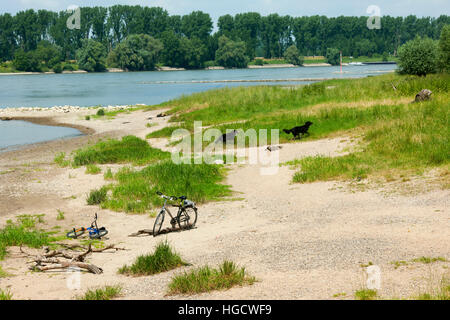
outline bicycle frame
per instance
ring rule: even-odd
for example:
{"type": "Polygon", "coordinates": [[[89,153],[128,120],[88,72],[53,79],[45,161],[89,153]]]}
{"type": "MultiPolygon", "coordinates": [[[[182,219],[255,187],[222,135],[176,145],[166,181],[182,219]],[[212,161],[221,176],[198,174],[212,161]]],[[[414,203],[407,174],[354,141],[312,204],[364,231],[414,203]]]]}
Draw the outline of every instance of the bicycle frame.
{"type": "MultiPolygon", "coordinates": [[[[165,200],[162,208],[160,212],[164,211],[168,213],[172,220],[176,218],[172,215],[172,214],[169,208],[167,207],[166,206],[168,200],[169,200],[168,198],[164,198],[164,200],[165,200]]],[[[177,214],[177,218],[179,215],[181,210],[180,206],[177,214]]]]}

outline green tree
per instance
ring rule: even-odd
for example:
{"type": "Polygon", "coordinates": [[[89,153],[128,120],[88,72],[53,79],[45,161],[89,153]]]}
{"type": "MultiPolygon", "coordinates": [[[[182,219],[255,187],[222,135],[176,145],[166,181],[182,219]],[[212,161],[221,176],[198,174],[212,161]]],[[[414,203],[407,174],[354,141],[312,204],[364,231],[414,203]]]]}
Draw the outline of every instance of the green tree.
{"type": "Polygon", "coordinates": [[[419,36],[412,40],[409,41],[400,47],[398,51],[399,63],[399,73],[423,76],[430,73],[435,73],[437,70],[438,54],[439,54],[437,41],[435,41],[429,38],[422,38],[419,36]]]}
{"type": "Polygon", "coordinates": [[[201,40],[201,41],[205,43],[213,28],[213,23],[210,15],[201,11],[195,11],[190,14],[183,16],[181,20],[181,30],[184,35],[190,39],[197,38],[201,40]]]}
{"type": "Polygon", "coordinates": [[[106,70],[106,49],[101,43],[91,39],[84,39],[82,42],[82,47],[78,50],[76,54],[78,62],[80,68],[89,72],[100,72],[106,70]]]}
{"type": "Polygon", "coordinates": [[[326,55],[326,59],[329,64],[334,65],[339,65],[340,63],[340,52],[338,49],[334,48],[327,48],[326,55]]]}
{"type": "Polygon", "coordinates": [[[439,69],[442,71],[449,72],[450,70],[450,25],[445,25],[442,29],[439,42],[439,69]]]}
{"type": "Polygon", "coordinates": [[[182,37],[180,43],[181,49],[182,47],[184,53],[182,67],[189,69],[194,69],[203,68],[206,55],[207,55],[207,49],[201,40],[197,38],[189,39],[185,37],[182,37]]]}
{"type": "Polygon", "coordinates": [[[246,55],[245,43],[241,41],[233,41],[225,36],[221,36],[219,39],[219,47],[216,53],[216,62],[220,65],[227,68],[243,68],[247,67],[249,59],[246,55]]]}
{"type": "Polygon", "coordinates": [[[15,52],[15,56],[13,62],[14,67],[18,70],[20,71],[33,72],[37,72],[41,71],[41,68],[39,60],[36,56],[34,52],[26,52],[22,49],[20,49],[15,52]]]}
{"type": "Polygon", "coordinates": [[[287,62],[291,64],[298,65],[302,65],[304,60],[302,56],[301,57],[298,48],[294,45],[292,45],[288,48],[287,48],[284,54],[284,57],[287,62]]]}
{"type": "Polygon", "coordinates": [[[53,44],[46,40],[42,40],[44,41],[39,42],[35,51],[35,55],[38,60],[39,58],[39,61],[44,63],[47,67],[51,68],[62,60],[62,50],[60,47],[53,44]]]}
{"type": "Polygon", "coordinates": [[[159,55],[163,48],[162,42],[148,35],[142,34],[137,35],[130,35],[121,43],[114,50],[110,56],[109,60],[119,67],[126,70],[133,71],[153,70],[158,60],[159,55]]]}

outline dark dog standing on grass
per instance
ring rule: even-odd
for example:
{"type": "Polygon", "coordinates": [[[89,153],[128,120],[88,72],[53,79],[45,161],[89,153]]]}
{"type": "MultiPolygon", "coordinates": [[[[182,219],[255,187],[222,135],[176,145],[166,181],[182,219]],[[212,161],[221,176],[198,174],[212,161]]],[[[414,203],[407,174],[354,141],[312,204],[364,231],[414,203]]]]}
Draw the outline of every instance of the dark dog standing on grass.
{"type": "Polygon", "coordinates": [[[283,129],[284,132],[288,134],[292,133],[294,137],[294,139],[298,138],[302,138],[300,136],[300,134],[304,135],[307,134],[309,135],[308,131],[310,126],[313,124],[312,122],[308,121],[302,126],[298,126],[291,129],[283,129]]]}

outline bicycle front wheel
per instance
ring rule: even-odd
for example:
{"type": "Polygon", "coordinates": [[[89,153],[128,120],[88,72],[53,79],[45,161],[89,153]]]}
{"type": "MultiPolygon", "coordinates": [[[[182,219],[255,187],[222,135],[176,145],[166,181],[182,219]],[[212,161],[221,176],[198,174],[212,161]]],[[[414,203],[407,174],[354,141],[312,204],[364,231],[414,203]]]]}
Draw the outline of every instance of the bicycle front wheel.
{"type": "Polygon", "coordinates": [[[100,229],[102,230],[98,230],[98,232],[90,234],[89,237],[92,239],[100,239],[107,234],[108,234],[108,231],[105,229],[100,229]]]}
{"type": "Polygon", "coordinates": [[[70,238],[77,239],[79,237],[84,234],[85,230],[84,228],[79,228],[81,229],[74,229],[66,234],[66,236],[70,238]]]}
{"type": "Polygon", "coordinates": [[[153,236],[155,237],[160,233],[162,225],[164,221],[165,212],[163,211],[161,211],[158,215],[155,221],[153,228],[153,236]]]}
{"type": "Polygon", "coordinates": [[[191,207],[187,207],[189,208],[184,208],[180,214],[178,220],[179,227],[182,229],[189,229],[194,227],[196,223],[197,219],[197,208],[191,207]]]}

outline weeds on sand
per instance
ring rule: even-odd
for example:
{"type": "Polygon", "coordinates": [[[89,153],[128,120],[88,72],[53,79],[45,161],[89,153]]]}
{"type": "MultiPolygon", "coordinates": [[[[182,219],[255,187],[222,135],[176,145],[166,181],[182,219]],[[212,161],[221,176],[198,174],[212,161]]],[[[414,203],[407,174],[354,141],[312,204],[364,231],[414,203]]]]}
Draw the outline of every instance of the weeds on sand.
{"type": "Polygon", "coordinates": [[[152,254],[144,255],[137,257],[134,263],[130,266],[126,265],[119,269],[118,273],[122,274],[138,276],[151,275],[171,270],[179,267],[188,265],[188,263],[184,262],[181,258],[167,242],[160,242],[152,254]]]}
{"type": "Polygon", "coordinates": [[[77,298],[79,300],[110,300],[112,299],[120,296],[122,289],[123,288],[119,285],[114,285],[116,286],[106,286],[102,288],[94,289],[89,289],[84,295],[77,298]]]}
{"type": "Polygon", "coordinates": [[[36,225],[39,221],[39,216],[38,218],[30,216],[19,216],[16,223],[8,219],[6,226],[2,229],[0,229],[0,260],[3,260],[7,253],[7,247],[25,245],[32,248],[39,248],[44,245],[49,245],[55,238],[50,237],[49,233],[36,229],[36,225]]]}
{"type": "Polygon", "coordinates": [[[238,268],[234,262],[228,261],[224,261],[219,267],[219,269],[214,269],[207,266],[198,268],[189,272],[173,277],[169,285],[169,295],[182,294],[194,294],[216,290],[221,290],[228,289],[234,286],[241,286],[246,284],[251,285],[257,280],[253,277],[247,275],[245,268],[238,268]]]}
{"type": "Polygon", "coordinates": [[[1,288],[0,290],[0,300],[12,300],[12,295],[9,290],[5,291],[4,292],[1,288]]]}

